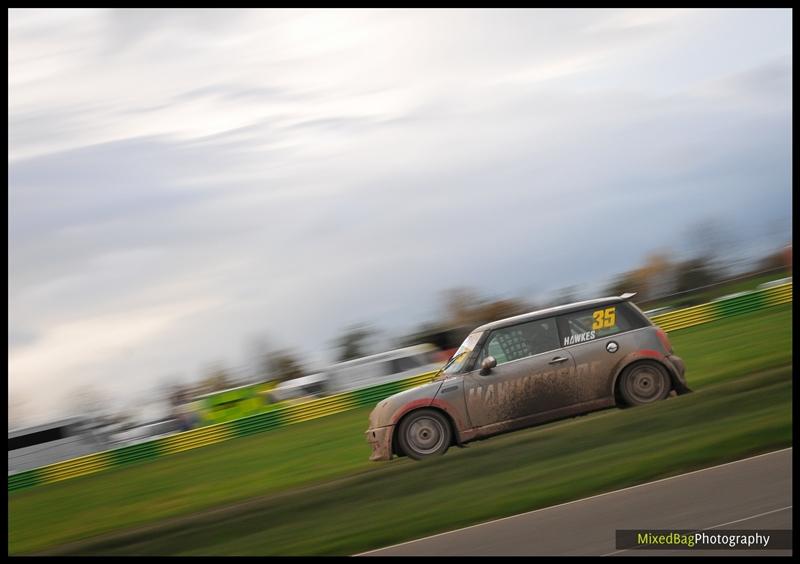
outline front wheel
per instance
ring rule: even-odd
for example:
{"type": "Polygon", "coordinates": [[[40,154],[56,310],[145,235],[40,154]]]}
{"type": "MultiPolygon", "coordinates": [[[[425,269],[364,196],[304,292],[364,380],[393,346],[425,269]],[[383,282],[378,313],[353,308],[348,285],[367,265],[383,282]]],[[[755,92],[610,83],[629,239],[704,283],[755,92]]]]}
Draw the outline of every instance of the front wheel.
{"type": "Polygon", "coordinates": [[[671,390],[670,379],[664,367],[654,361],[640,361],[626,368],[620,377],[619,391],[625,404],[632,406],[648,404],[665,399],[671,390]]]}
{"type": "Polygon", "coordinates": [[[420,460],[429,456],[442,455],[448,450],[451,440],[451,427],[447,418],[437,411],[429,409],[420,409],[409,414],[400,423],[397,436],[398,444],[404,454],[415,460],[420,460]]]}

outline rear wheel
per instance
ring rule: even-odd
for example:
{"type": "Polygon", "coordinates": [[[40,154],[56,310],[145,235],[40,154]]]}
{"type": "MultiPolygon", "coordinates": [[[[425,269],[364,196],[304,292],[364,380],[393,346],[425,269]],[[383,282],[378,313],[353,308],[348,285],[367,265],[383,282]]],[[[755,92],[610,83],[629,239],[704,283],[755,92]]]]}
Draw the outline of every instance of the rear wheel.
{"type": "Polygon", "coordinates": [[[415,460],[420,460],[431,456],[442,455],[448,450],[451,440],[451,427],[448,419],[439,412],[431,409],[421,409],[412,412],[403,419],[399,425],[397,438],[398,443],[404,454],[415,460]]]}
{"type": "Polygon", "coordinates": [[[653,361],[640,361],[626,368],[620,377],[619,392],[625,404],[631,406],[648,404],[665,399],[671,390],[670,379],[664,367],[653,361]]]}

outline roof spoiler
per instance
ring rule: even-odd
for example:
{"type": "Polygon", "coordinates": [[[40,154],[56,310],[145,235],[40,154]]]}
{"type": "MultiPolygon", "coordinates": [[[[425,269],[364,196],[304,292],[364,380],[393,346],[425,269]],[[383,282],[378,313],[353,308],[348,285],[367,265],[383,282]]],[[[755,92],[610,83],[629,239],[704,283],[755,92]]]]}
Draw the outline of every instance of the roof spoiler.
{"type": "Polygon", "coordinates": [[[621,299],[626,300],[630,299],[636,295],[638,293],[636,292],[630,292],[628,293],[623,293],[620,297],[621,299]]]}

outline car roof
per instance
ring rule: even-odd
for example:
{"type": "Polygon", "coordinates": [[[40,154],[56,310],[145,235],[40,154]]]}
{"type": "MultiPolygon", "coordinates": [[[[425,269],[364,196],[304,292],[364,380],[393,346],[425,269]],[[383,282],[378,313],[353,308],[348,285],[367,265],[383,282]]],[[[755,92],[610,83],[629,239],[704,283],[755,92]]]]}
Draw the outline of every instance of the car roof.
{"type": "Polygon", "coordinates": [[[627,301],[635,295],[635,293],[627,293],[620,296],[614,296],[589,300],[562,305],[531,312],[499,320],[482,325],[473,330],[472,333],[497,329],[539,319],[558,315],[562,315],[583,309],[627,301]]]}

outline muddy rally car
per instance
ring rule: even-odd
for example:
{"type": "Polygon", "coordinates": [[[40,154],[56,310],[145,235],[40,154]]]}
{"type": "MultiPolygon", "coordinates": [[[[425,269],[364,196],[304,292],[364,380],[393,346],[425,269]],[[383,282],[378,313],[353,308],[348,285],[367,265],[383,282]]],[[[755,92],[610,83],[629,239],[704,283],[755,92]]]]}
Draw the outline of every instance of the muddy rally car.
{"type": "Polygon", "coordinates": [[[662,400],[672,393],[681,394],[691,391],[686,384],[684,363],[673,351],[666,333],[654,325],[630,300],[633,294],[580,302],[542,310],[486,324],[471,332],[457,351],[431,382],[396,394],[380,402],[370,414],[367,438],[372,447],[371,460],[389,460],[395,455],[419,459],[445,453],[452,444],[460,446],[478,438],[614,406],[637,406],[662,400]]]}

